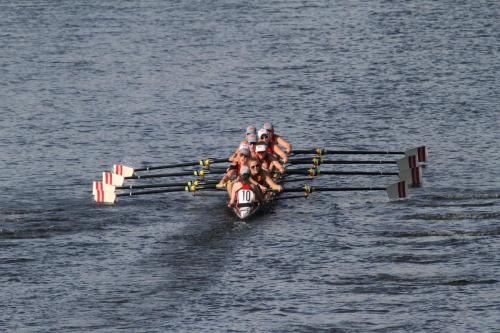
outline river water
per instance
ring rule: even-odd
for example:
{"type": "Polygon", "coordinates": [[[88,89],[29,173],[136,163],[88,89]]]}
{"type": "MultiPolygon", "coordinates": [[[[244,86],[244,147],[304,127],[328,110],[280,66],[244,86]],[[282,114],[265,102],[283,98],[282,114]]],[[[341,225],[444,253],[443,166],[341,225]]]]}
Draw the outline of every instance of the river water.
{"type": "MultiPolygon", "coordinates": [[[[0,165],[3,175],[0,186],[0,330],[10,332],[167,332],[492,332],[500,330],[500,154],[499,145],[500,111],[500,3],[492,0],[394,1],[240,1],[158,1],[28,1],[0,1],[0,165]],[[296,148],[371,149],[403,150],[426,144],[430,153],[422,188],[412,189],[408,200],[393,202],[379,192],[315,193],[308,199],[277,201],[271,211],[245,223],[237,222],[220,197],[194,197],[186,193],[125,198],[113,207],[93,204],[90,183],[117,161],[136,166],[227,156],[237,145],[246,126],[270,121],[296,148]]],[[[326,176],[314,180],[314,185],[385,186],[396,180],[390,177],[326,176]]],[[[376,166],[337,166],[336,170],[393,170],[376,166]]]]}

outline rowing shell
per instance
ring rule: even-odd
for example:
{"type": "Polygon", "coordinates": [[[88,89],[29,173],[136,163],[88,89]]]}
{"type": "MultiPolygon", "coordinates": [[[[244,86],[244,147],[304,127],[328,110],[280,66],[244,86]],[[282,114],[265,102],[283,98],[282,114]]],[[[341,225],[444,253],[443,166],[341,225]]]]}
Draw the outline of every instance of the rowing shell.
{"type": "Polygon", "coordinates": [[[277,195],[273,192],[268,192],[266,193],[262,202],[257,202],[255,199],[255,194],[253,190],[239,190],[237,203],[235,207],[233,207],[233,211],[237,217],[241,220],[245,220],[256,214],[258,212],[265,208],[268,208],[274,200],[277,195]]]}

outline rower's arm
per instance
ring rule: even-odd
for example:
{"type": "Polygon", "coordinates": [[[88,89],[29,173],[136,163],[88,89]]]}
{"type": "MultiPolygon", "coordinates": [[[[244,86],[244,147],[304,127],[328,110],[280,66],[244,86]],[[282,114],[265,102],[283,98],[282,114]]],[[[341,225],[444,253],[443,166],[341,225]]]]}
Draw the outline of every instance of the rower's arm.
{"type": "Polygon", "coordinates": [[[277,184],[269,175],[266,175],[266,179],[265,177],[266,183],[273,191],[282,192],[283,189],[281,185],[277,184]]]}
{"type": "Polygon", "coordinates": [[[278,160],[274,155],[269,153],[268,155],[271,161],[269,170],[273,170],[273,166],[274,167],[282,174],[286,173],[285,172],[285,170],[281,163],[278,160]]]}
{"type": "Polygon", "coordinates": [[[288,157],[286,153],[277,145],[274,145],[273,149],[274,153],[278,155],[283,161],[285,163],[289,162],[288,161],[288,157]]]}
{"type": "Polygon", "coordinates": [[[280,136],[278,136],[277,140],[277,144],[284,147],[287,154],[290,154],[292,152],[292,148],[291,144],[282,137],[280,136]]]}
{"type": "MultiPolygon", "coordinates": [[[[285,172],[285,170],[281,163],[278,161],[276,160],[271,163],[271,166],[273,166],[282,174],[286,173],[285,172]]],[[[272,170],[272,167],[269,169],[272,170]]]]}

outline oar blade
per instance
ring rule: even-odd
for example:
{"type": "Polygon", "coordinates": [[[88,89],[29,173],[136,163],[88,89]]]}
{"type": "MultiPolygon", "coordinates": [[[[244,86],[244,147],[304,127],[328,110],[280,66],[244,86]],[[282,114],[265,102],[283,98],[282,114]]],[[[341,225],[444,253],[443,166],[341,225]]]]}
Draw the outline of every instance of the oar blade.
{"type": "Polygon", "coordinates": [[[422,186],[423,181],[422,168],[420,167],[417,167],[413,168],[407,169],[399,171],[399,176],[402,181],[404,181],[413,187],[418,187],[422,186]]]}
{"type": "Polygon", "coordinates": [[[112,172],[103,172],[103,183],[106,184],[116,186],[122,186],[124,182],[124,176],[122,176],[112,172]]]}
{"type": "Polygon", "coordinates": [[[398,169],[401,171],[401,170],[405,170],[413,168],[416,168],[418,165],[417,160],[417,156],[415,155],[409,155],[397,160],[398,169]]]}
{"type": "Polygon", "coordinates": [[[134,168],[120,164],[117,164],[113,165],[113,170],[115,174],[120,175],[124,177],[130,177],[134,175],[134,168]]]}
{"type": "Polygon", "coordinates": [[[117,199],[117,197],[115,193],[98,190],[94,196],[93,197],[95,202],[101,204],[112,204],[116,203],[117,199]]]}
{"type": "Polygon", "coordinates": [[[92,187],[92,194],[95,196],[97,192],[98,191],[102,191],[114,193],[115,191],[115,186],[103,183],[102,181],[94,181],[92,187]]]}
{"type": "Polygon", "coordinates": [[[386,188],[386,191],[390,199],[403,199],[407,198],[408,194],[408,185],[405,181],[402,181],[392,184],[386,188]]]}
{"type": "Polygon", "coordinates": [[[427,163],[428,159],[428,152],[426,146],[422,146],[414,148],[405,151],[405,156],[407,156],[416,155],[418,163],[423,163],[423,164],[427,163]]]}

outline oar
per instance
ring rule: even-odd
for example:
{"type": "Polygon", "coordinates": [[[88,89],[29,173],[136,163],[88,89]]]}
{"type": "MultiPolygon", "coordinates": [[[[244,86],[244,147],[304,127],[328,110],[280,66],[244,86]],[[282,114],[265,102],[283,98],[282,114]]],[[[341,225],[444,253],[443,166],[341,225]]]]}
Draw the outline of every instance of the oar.
{"type": "Polygon", "coordinates": [[[187,171],[172,173],[151,174],[143,175],[134,175],[126,177],[112,172],[103,172],[103,183],[106,184],[116,186],[123,186],[124,181],[127,179],[139,179],[160,178],[173,177],[188,176],[192,175],[203,178],[207,174],[222,174],[224,171],[215,171],[213,172],[205,170],[195,170],[193,171],[187,171]]]}
{"type": "Polygon", "coordinates": [[[386,191],[390,199],[399,199],[407,197],[408,190],[408,186],[404,181],[400,181],[391,185],[387,187],[322,187],[305,185],[304,187],[300,188],[285,188],[283,192],[285,193],[292,192],[303,192],[306,197],[310,194],[314,192],[335,192],[358,191],[386,191]]]}
{"type": "Polygon", "coordinates": [[[416,155],[419,161],[417,162],[426,163],[428,155],[426,146],[421,146],[404,151],[377,150],[332,150],[325,148],[299,149],[293,150],[293,155],[300,154],[314,154],[320,156],[330,154],[358,155],[405,155],[407,156],[416,155]]]}
{"type": "Polygon", "coordinates": [[[321,171],[317,168],[305,169],[298,169],[286,170],[286,174],[292,174],[309,175],[310,177],[314,177],[322,175],[338,175],[343,176],[354,175],[377,176],[397,176],[403,181],[407,182],[411,186],[418,187],[422,185],[422,174],[421,167],[417,167],[415,168],[405,169],[398,172],[371,171],[321,171]]]}
{"type": "Polygon", "coordinates": [[[400,171],[401,170],[410,169],[419,166],[416,155],[412,155],[410,156],[406,156],[400,159],[396,160],[324,160],[319,157],[313,157],[293,158],[288,161],[295,165],[306,164],[311,164],[317,167],[324,164],[347,165],[367,165],[376,164],[380,165],[397,164],[400,171]]]}
{"type": "Polygon", "coordinates": [[[171,183],[153,184],[138,185],[134,184],[123,186],[115,186],[104,183],[100,181],[93,181],[93,195],[95,195],[97,191],[102,190],[114,192],[118,190],[134,190],[138,189],[159,188],[180,187],[189,186],[196,185],[194,186],[203,185],[209,185],[216,184],[219,182],[216,180],[197,179],[192,181],[171,183]]]}
{"type": "Polygon", "coordinates": [[[216,159],[208,158],[210,159],[201,160],[194,162],[187,162],[171,164],[167,165],[151,166],[147,166],[138,168],[134,168],[129,166],[126,166],[121,164],[117,164],[113,165],[113,169],[114,173],[127,177],[133,176],[135,172],[147,171],[165,169],[182,167],[195,166],[201,166],[205,168],[209,168],[211,164],[218,163],[229,162],[228,158],[222,159],[216,159]]]}
{"type": "Polygon", "coordinates": [[[166,188],[154,190],[138,191],[123,192],[119,193],[115,193],[114,186],[108,186],[94,192],[93,196],[95,202],[100,203],[117,203],[118,197],[122,197],[137,196],[142,195],[163,193],[182,192],[188,192],[193,193],[202,190],[216,190],[215,186],[202,184],[194,183],[189,182],[186,186],[173,188],[166,188]]]}
{"type": "Polygon", "coordinates": [[[324,164],[337,164],[344,165],[349,164],[347,165],[356,164],[397,164],[397,161],[387,160],[324,160],[320,158],[290,158],[288,163],[297,164],[306,164],[310,163],[317,166],[324,164]]]}
{"type": "Polygon", "coordinates": [[[102,190],[104,191],[97,191],[93,197],[95,202],[100,203],[105,203],[112,204],[117,202],[118,197],[135,196],[150,194],[162,193],[177,192],[183,192],[187,190],[183,187],[181,188],[169,188],[156,190],[140,191],[132,192],[116,193],[108,191],[102,190]]]}
{"type": "Polygon", "coordinates": [[[315,168],[310,169],[293,169],[291,170],[287,169],[286,172],[288,174],[296,174],[313,176],[326,175],[358,175],[391,176],[397,176],[400,174],[396,172],[370,171],[321,171],[315,168]]]}

